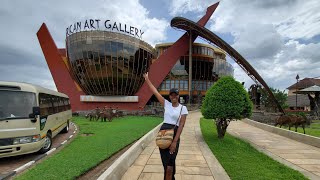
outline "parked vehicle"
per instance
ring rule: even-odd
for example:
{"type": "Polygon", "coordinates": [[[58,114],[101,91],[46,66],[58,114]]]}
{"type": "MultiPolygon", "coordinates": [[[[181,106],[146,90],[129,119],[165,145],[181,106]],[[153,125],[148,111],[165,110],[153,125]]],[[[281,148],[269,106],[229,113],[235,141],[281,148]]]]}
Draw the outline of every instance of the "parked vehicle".
{"type": "Polygon", "coordinates": [[[50,150],[52,143],[52,138],[56,136],[59,132],[67,133],[69,129],[69,122],[72,116],[69,99],[67,95],[38,86],[25,83],[9,82],[0,81],[0,158],[19,155],[36,152],[44,153],[50,150]]]}

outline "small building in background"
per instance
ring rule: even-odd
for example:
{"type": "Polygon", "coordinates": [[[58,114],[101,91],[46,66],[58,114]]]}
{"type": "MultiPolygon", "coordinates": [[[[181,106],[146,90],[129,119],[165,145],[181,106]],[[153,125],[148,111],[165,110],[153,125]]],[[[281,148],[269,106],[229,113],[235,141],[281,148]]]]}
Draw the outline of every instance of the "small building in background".
{"type": "Polygon", "coordinates": [[[311,110],[310,105],[310,101],[307,94],[297,94],[294,92],[316,85],[320,86],[320,79],[312,78],[305,78],[299,81],[299,82],[292,85],[287,88],[289,90],[288,92],[288,96],[287,103],[289,107],[290,110],[300,110],[309,111],[311,110]]]}

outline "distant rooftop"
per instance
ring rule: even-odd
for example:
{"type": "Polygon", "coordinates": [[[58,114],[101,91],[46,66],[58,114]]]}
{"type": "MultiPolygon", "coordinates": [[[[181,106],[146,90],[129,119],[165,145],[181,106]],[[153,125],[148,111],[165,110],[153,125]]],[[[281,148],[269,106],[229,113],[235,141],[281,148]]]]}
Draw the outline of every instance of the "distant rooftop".
{"type": "Polygon", "coordinates": [[[301,80],[297,83],[299,84],[296,83],[288,87],[287,89],[292,90],[298,89],[299,90],[310,87],[310,86],[317,85],[319,86],[320,84],[320,79],[310,78],[305,78],[301,80]]]}

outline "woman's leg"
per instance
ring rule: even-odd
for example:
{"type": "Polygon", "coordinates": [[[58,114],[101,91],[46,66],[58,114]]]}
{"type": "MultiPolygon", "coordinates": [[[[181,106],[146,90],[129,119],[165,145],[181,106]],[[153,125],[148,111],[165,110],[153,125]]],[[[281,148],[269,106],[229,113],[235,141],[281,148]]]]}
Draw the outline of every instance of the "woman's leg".
{"type": "Polygon", "coordinates": [[[168,162],[169,160],[169,154],[170,156],[169,151],[168,149],[161,149],[159,148],[161,159],[164,170],[164,180],[165,180],[167,169],[168,162]]]}
{"type": "MultiPolygon", "coordinates": [[[[175,151],[172,155],[171,153],[170,155],[169,148],[165,149],[161,149],[159,148],[160,153],[162,162],[164,169],[164,180],[168,179],[169,180],[173,180],[176,178],[174,177],[176,168],[175,167],[175,160],[178,152],[180,140],[180,138],[177,143],[177,146],[175,151]]],[[[169,129],[174,127],[173,125],[169,125],[163,124],[161,128],[159,129],[169,129]]],[[[176,132],[178,128],[176,127],[174,131],[174,138],[176,133],[176,132]]]]}
{"type": "MultiPolygon", "coordinates": [[[[162,163],[164,170],[164,180],[165,180],[166,174],[167,165],[169,160],[169,154],[170,156],[169,149],[161,149],[159,148],[160,155],[162,163]]],[[[173,128],[173,126],[168,124],[165,124],[165,123],[161,126],[160,130],[169,129],[173,128]]]]}
{"type": "Polygon", "coordinates": [[[165,180],[174,180],[173,170],[173,166],[167,166],[165,176],[165,180]]]}
{"type": "Polygon", "coordinates": [[[159,149],[161,157],[162,163],[164,170],[164,180],[170,180],[174,179],[175,169],[175,165],[176,151],[174,154],[170,154],[169,149],[159,149]]]}
{"type": "Polygon", "coordinates": [[[176,149],[174,153],[172,154],[169,153],[169,156],[166,171],[166,180],[175,180],[176,166],[176,165],[175,161],[178,153],[180,141],[180,138],[177,143],[176,149]]]}

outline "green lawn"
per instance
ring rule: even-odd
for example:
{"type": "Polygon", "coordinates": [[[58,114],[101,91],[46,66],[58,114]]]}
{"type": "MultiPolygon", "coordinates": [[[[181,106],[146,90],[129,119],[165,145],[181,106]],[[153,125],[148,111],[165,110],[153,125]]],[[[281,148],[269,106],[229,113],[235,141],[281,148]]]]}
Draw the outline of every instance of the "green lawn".
{"type": "Polygon", "coordinates": [[[68,145],[58,153],[40,163],[30,170],[18,177],[17,179],[39,180],[60,179],[74,179],[94,167],[102,161],[108,158],[118,151],[141,137],[159,124],[162,120],[162,118],[154,117],[141,117],[130,116],[126,117],[113,119],[113,122],[91,122],[82,117],[73,118],[74,122],[80,127],[79,135],[75,138],[73,142],[68,145]],[[95,135],[89,136],[82,136],[83,133],[92,133],[95,135]]]}
{"type": "MultiPolygon", "coordinates": [[[[305,127],[305,131],[307,135],[316,136],[316,137],[320,137],[320,124],[316,123],[310,123],[312,124],[308,127],[309,126],[305,127]]],[[[303,134],[303,129],[300,125],[297,129],[298,132],[303,134]]],[[[291,131],[295,131],[295,127],[291,127],[291,131]]],[[[289,128],[286,126],[282,126],[282,128],[287,129],[289,128]]]]}
{"type": "Polygon", "coordinates": [[[254,148],[248,143],[230,135],[226,133],[226,134],[223,140],[217,139],[217,133],[215,125],[213,121],[201,118],[200,123],[202,133],[205,140],[208,145],[213,153],[219,161],[226,171],[232,180],[258,180],[281,179],[285,180],[292,179],[298,180],[303,179],[307,179],[301,173],[290,168],[272,159],[266,155],[258,151],[254,148]]]}
{"type": "Polygon", "coordinates": [[[312,120],[313,123],[320,123],[320,120],[312,120]]]}

